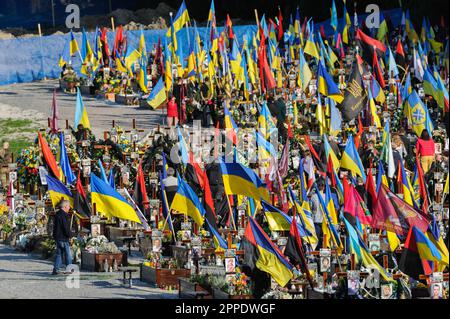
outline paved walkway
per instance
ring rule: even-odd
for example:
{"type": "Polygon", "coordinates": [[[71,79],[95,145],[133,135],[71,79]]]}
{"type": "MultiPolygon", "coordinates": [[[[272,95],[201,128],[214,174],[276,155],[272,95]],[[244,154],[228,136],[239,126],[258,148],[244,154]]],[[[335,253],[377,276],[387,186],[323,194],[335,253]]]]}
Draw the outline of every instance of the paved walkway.
{"type": "Polygon", "coordinates": [[[170,299],[174,299],[178,297],[177,291],[167,291],[150,287],[149,285],[138,280],[139,274],[134,273],[133,288],[124,287],[120,279],[123,273],[98,273],[80,272],[80,288],[67,288],[66,283],[67,276],[63,275],[59,275],[55,276],[51,275],[52,265],[52,261],[42,260],[35,256],[19,252],[7,246],[0,244],[0,298],[14,299],[21,298],[56,299],[77,299],[81,298],[90,299],[132,298],[135,299],[155,299],[159,298],[170,299]]]}
{"type": "MultiPolygon", "coordinates": [[[[17,107],[22,110],[30,110],[35,111],[43,124],[47,126],[47,118],[51,117],[52,97],[54,88],[58,88],[56,96],[60,115],[59,126],[65,129],[65,120],[69,120],[69,125],[73,126],[75,112],[76,98],[74,94],[63,93],[59,88],[59,81],[54,79],[50,80],[36,82],[15,84],[0,86],[0,104],[8,105],[12,107],[17,107]]],[[[127,130],[132,128],[132,118],[136,119],[137,128],[147,131],[162,122],[161,114],[165,114],[165,110],[152,110],[149,108],[140,108],[137,106],[131,106],[119,105],[115,103],[92,97],[83,96],[83,101],[86,108],[92,129],[98,138],[103,138],[103,131],[111,129],[112,120],[115,120],[116,124],[127,130]]],[[[16,117],[12,113],[11,117],[16,117]]]]}

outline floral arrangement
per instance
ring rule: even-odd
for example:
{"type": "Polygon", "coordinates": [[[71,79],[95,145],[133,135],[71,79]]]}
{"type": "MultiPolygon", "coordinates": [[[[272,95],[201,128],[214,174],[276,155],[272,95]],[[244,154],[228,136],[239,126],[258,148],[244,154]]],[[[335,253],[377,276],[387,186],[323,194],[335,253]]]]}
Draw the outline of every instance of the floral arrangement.
{"type": "Polygon", "coordinates": [[[239,267],[236,267],[236,272],[234,277],[231,281],[231,285],[230,286],[229,293],[233,295],[249,295],[251,294],[250,281],[249,277],[240,271],[239,267]]]}
{"type": "Polygon", "coordinates": [[[96,237],[92,238],[87,241],[85,249],[89,252],[92,253],[120,253],[120,251],[117,247],[113,242],[109,242],[107,238],[105,236],[101,235],[96,237]]]}
{"type": "Polygon", "coordinates": [[[18,157],[16,161],[17,165],[17,170],[19,182],[23,185],[32,184],[37,183],[39,178],[38,173],[38,168],[41,162],[40,156],[39,152],[40,152],[38,145],[34,145],[29,147],[22,150],[18,157]]]}
{"type": "Polygon", "coordinates": [[[292,296],[284,290],[278,288],[268,292],[261,297],[261,299],[292,299],[292,296]]]}

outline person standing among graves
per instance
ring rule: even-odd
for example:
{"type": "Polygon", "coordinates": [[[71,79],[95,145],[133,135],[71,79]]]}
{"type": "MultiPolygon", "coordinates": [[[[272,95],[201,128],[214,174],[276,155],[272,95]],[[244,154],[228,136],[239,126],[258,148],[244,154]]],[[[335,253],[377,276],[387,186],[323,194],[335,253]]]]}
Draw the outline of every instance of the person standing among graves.
{"type": "Polygon", "coordinates": [[[420,162],[422,166],[423,172],[425,174],[427,173],[435,159],[435,146],[433,140],[426,129],[424,129],[421,134],[420,138],[416,141],[416,155],[420,158],[420,162]]]}
{"type": "Polygon", "coordinates": [[[168,126],[176,126],[178,123],[178,107],[177,105],[175,96],[171,96],[171,97],[167,105],[167,114],[168,126]]]}
{"type": "Polygon", "coordinates": [[[62,200],[58,206],[59,208],[55,215],[53,231],[53,237],[56,243],[56,256],[53,270],[52,274],[57,275],[62,264],[62,256],[65,255],[66,262],[66,266],[72,265],[72,258],[70,248],[70,241],[69,243],[71,237],[70,222],[68,213],[70,209],[70,202],[67,200],[62,200]]]}

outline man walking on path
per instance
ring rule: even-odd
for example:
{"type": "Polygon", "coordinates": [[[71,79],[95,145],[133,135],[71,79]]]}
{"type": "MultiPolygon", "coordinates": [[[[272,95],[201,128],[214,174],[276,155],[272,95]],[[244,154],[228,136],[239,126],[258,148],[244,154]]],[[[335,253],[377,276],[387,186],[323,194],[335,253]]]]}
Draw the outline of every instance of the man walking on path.
{"type": "Polygon", "coordinates": [[[66,260],[66,266],[72,264],[72,260],[69,241],[71,237],[70,222],[68,213],[70,209],[70,202],[67,200],[62,200],[58,206],[59,208],[55,215],[54,225],[53,232],[53,237],[56,243],[56,256],[53,270],[52,274],[54,275],[58,274],[59,269],[62,264],[62,257],[64,253],[66,260]]]}

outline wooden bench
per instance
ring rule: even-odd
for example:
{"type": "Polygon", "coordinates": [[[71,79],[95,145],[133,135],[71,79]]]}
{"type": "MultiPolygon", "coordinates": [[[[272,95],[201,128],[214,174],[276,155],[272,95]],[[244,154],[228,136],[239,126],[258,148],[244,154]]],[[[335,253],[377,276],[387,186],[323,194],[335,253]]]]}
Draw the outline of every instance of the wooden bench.
{"type": "Polygon", "coordinates": [[[138,272],[139,268],[135,267],[119,267],[118,270],[123,272],[123,284],[126,285],[128,281],[128,284],[129,288],[132,288],[132,273],[137,272],[138,272]],[[127,272],[129,275],[127,280],[126,276],[127,272]]]}

